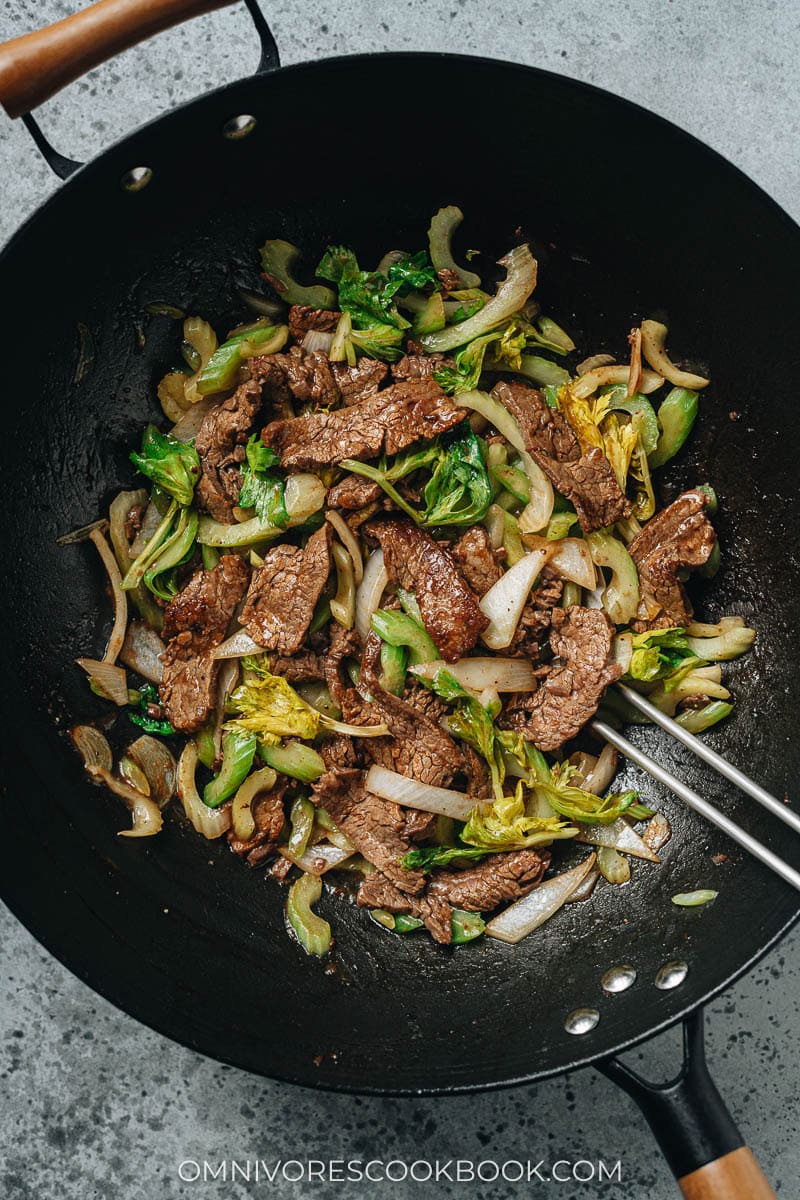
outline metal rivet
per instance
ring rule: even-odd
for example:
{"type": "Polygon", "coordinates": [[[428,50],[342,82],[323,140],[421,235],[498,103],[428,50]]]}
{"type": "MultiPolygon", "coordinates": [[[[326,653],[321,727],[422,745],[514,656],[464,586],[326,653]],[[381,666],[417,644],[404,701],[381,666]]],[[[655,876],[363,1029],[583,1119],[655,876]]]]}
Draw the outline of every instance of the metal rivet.
{"type": "Polygon", "coordinates": [[[598,1010],[591,1008],[578,1008],[569,1014],[564,1020],[564,1029],[571,1035],[583,1035],[592,1031],[597,1025],[600,1019],[600,1014],[598,1010]]]}
{"type": "Polygon", "coordinates": [[[601,979],[601,986],[607,993],[618,993],[626,991],[637,979],[637,970],[631,964],[624,964],[608,969],[601,979]]]}
{"type": "Polygon", "coordinates": [[[151,168],[142,166],[133,168],[124,174],[120,182],[122,187],[129,192],[137,192],[145,188],[150,182],[153,176],[153,172],[151,168]]]}
{"type": "Polygon", "coordinates": [[[223,134],[227,139],[235,140],[243,138],[250,134],[257,124],[256,118],[248,114],[242,114],[231,118],[223,125],[223,134]]]}
{"type": "Polygon", "coordinates": [[[689,971],[689,965],[684,960],[670,960],[661,966],[655,975],[655,986],[661,990],[671,990],[681,985],[685,980],[689,971]]]}

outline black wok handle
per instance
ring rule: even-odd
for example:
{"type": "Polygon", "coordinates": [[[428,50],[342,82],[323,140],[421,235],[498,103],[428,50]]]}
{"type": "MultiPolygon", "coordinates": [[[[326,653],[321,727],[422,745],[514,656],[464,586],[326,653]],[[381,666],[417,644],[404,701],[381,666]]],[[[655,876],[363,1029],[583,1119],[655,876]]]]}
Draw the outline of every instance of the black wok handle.
{"type": "MultiPolygon", "coordinates": [[[[232,4],[235,0],[101,0],[90,6],[38,31],[16,38],[0,46],[0,101],[9,117],[20,117],[46,101],[64,87],[107,59],[161,31],[188,19],[232,4]]],[[[277,48],[257,5],[248,3],[262,39],[262,60],[266,55],[272,68],[278,65],[277,48]]]]}
{"type": "Polygon", "coordinates": [[[683,1064],[677,1077],[669,1083],[659,1085],[648,1082],[614,1057],[598,1064],[598,1069],[632,1097],[649,1123],[686,1200],[776,1200],[775,1194],[752,1153],[747,1147],[710,1074],[706,1063],[703,1028],[702,1008],[686,1018],[683,1024],[683,1064]]]}

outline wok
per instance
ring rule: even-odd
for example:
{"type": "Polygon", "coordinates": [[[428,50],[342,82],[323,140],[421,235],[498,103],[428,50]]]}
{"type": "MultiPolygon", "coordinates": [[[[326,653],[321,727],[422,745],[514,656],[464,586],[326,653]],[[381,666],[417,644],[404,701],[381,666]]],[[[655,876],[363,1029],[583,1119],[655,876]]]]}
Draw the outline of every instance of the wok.
{"type": "MultiPolygon", "coordinates": [[[[5,426],[0,447],[6,568],[2,725],[2,899],[46,947],[90,986],[159,1032],[220,1060],[291,1083],[365,1093],[443,1094],[522,1083],[594,1062],[634,1093],[688,1196],[772,1195],[703,1066],[701,1006],[754,963],[787,930],[799,910],[795,893],[648,781],[642,788],[674,826],[660,869],[638,864],[629,887],[599,889],[591,903],[572,905],[515,949],[490,940],[456,950],[380,932],[366,913],[331,896],[321,904],[337,935],[332,969],[306,957],[285,934],[281,889],[175,819],[151,842],[120,840],[123,811],[108,795],[88,785],[64,732],[74,720],[100,714],[71,660],[101,648],[111,620],[99,567],[87,546],[56,547],[56,536],[95,518],[133,477],[126,454],[156,411],[155,384],[175,358],[176,326],[153,317],[139,346],[143,305],[165,299],[226,329],[243,315],[235,287],[258,278],[255,248],[266,236],[282,236],[303,247],[311,265],[329,240],[355,245],[366,263],[396,245],[418,248],[435,208],[457,202],[466,214],[464,238],[490,263],[523,233],[540,259],[539,297],[587,350],[618,349],[624,332],[645,314],[667,319],[673,345],[708,368],[713,379],[692,444],[664,474],[662,500],[708,478],[719,491],[723,569],[694,599],[707,619],[738,611],[760,631],[755,650],[730,671],[738,701],[733,717],[707,736],[720,751],[782,797],[800,768],[792,695],[800,624],[791,547],[800,490],[794,433],[800,230],[737,169],[688,135],[628,102],[581,83],[522,66],[444,54],[364,54],[278,70],[277,50],[254,0],[249,1],[263,49],[260,71],[164,115],[79,169],[52,149],[31,117],[25,119],[53,168],[69,181],[22,228],[0,256],[0,285],[6,301],[5,426]],[[658,1088],[634,1077],[614,1056],[677,1021],[686,1020],[686,1059],[675,1081],[658,1088]],[[717,903],[702,910],[678,910],[669,900],[676,891],[711,885],[720,890],[717,903]],[[636,984],[618,995],[602,990],[601,976],[622,963],[636,968],[636,984]],[[600,1013],[596,1026],[580,1036],[564,1028],[568,1015],[583,1007],[600,1013]],[[76,372],[79,323],[92,332],[92,362],[76,372]],[[431,115],[430,98],[444,92],[455,99],[454,117],[431,115]],[[387,137],[387,114],[401,112],[403,134],[387,137]],[[637,181],[634,163],[657,168],[637,181]]],[[[12,116],[27,112],[64,82],[138,37],[220,2],[107,0],[72,19],[0,50],[0,95],[12,116]]],[[[800,857],[774,822],[650,727],[633,736],[796,866],[800,857]]]]}

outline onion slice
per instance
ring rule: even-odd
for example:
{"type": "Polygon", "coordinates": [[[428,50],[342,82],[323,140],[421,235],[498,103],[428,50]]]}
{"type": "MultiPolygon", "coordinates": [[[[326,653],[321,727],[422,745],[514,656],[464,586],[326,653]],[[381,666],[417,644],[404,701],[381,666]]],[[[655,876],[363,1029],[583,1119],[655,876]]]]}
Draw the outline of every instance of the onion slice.
{"type": "Polygon", "coordinates": [[[116,558],[104,535],[99,529],[95,528],[89,533],[89,537],[96,547],[108,575],[113,597],[115,612],[114,625],[103,658],[103,662],[115,663],[123,644],[127,622],[127,599],[122,589],[122,578],[116,558]]]}
{"type": "Polygon", "coordinates": [[[104,734],[93,726],[81,725],[74,727],[70,732],[70,736],[76,748],[82,756],[87,771],[91,766],[103,768],[110,771],[113,765],[113,758],[111,748],[104,734]]]}
{"type": "Polygon", "coordinates": [[[330,351],[334,338],[334,333],[312,329],[307,331],[301,343],[303,350],[308,353],[321,352],[326,354],[330,351]]]}
{"type": "Polygon", "coordinates": [[[127,749],[125,753],[126,758],[134,763],[142,773],[147,784],[148,793],[162,809],[174,795],[176,779],[176,762],[170,750],[162,741],[145,734],[136,739],[127,749]]]}
{"type": "Polygon", "coordinates": [[[83,657],[75,660],[78,665],[86,672],[90,679],[94,681],[100,694],[104,697],[111,700],[121,708],[129,703],[126,671],[122,668],[109,662],[83,657]]]}
{"type": "Polygon", "coordinates": [[[704,389],[711,382],[707,378],[680,370],[671,361],[665,350],[666,339],[668,330],[662,323],[651,320],[644,320],[641,326],[641,346],[643,355],[652,368],[675,386],[693,390],[704,389]]]}
{"type": "Polygon", "coordinates": [[[532,891],[510,906],[486,925],[486,934],[510,944],[516,944],[555,914],[566,902],[595,866],[596,856],[593,852],[581,864],[541,884],[532,891]]]}
{"type": "Polygon", "coordinates": [[[219,396],[206,396],[194,403],[170,430],[170,436],[182,442],[188,442],[196,437],[207,414],[221,402],[219,396]]]}
{"type": "Polygon", "coordinates": [[[373,765],[368,771],[365,782],[366,789],[373,794],[407,807],[448,817],[464,822],[480,802],[475,797],[450,789],[423,784],[386,768],[373,765]]]}
{"type": "Polygon", "coordinates": [[[364,567],[362,554],[356,537],[339,512],[330,509],[326,514],[326,518],[338,535],[340,540],[352,559],[354,575],[356,585],[360,585],[364,575],[364,567]]]}
{"type": "Polygon", "coordinates": [[[620,817],[615,821],[607,825],[581,825],[579,834],[575,837],[575,841],[593,845],[610,847],[620,852],[657,863],[661,861],[654,852],[632,828],[624,818],[620,817]]]}
{"type": "MultiPolygon", "coordinates": [[[[468,657],[446,665],[446,670],[464,687],[472,691],[481,692],[488,688],[501,693],[515,693],[532,691],[535,685],[534,667],[528,658],[492,658],[468,657]]],[[[432,680],[443,666],[441,659],[409,667],[410,672],[421,678],[432,680]]]]}
{"type": "Polygon", "coordinates": [[[88,774],[105,784],[109,789],[126,802],[133,816],[133,824],[131,829],[119,831],[118,836],[134,838],[152,836],[161,830],[163,823],[161,812],[157,803],[112,774],[108,769],[98,766],[87,766],[88,774]]]}
{"type": "Polygon", "coordinates": [[[511,250],[498,263],[507,269],[507,277],[500,285],[494,297],[470,318],[453,326],[422,336],[420,340],[428,353],[450,350],[465,344],[474,338],[492,330],[519,310],[534,290],[537,282],[537,262],[526,243],[511,250]]]}
{"type": "Polygon", "coordinates": [[[670,840],[672,831],[669,822],[663,814],[656,812],[650,820],[642,835],[643,842],[653,851],[657,851],[670,840]]]}
{"type": "Polygon", "coordinates": [[[213,840],[225,834],[231,825],[231,814],[230,805],[225,805],[217,809],[211,809],[203,803],[197,790],[195,779],[197,760],[197,748],[195,742],[190,739],[185,746],[179,760],[177,769],[176,790],[185,812],[195,830],[209,840],[213,840]]]}
{"type": "Polygon", "coordinates": [[[362,580],[357,591],[356,602],[355,628],[364,642],[367,638],[371,628],[371,617],[380,605],[381,599],[388,584],[388,573],[386,569],[382,550],[378,549],[370,555],[364,567],[362,580]]]}
{"type": "MultiPolygon", "coordinates": [[[[630,369],[628,365],[619,364],[597,367],[584,373],[571,387],[572,394],[578,399],[585,399],[594,394],[601,386],[612,385],[628,385],[630,369]]],[[[643,394],[650,394],[662,386],[664,382],[664,375],[653,371],[643,370],[639,390],[643,394]]]]}
{"type": "Polygon", "coordinates": [[[548,550],[548,564],[563,579],[575,582],[579,586],[590,590],[594,588],[596,583],[596,571],[589,546],[585,539],[568,537],[552,542],[537,535],[525,534],[522,539],[530,549],[548,550]]]}
{"type": "Polygon", "coordinates": [[[219,660],[235,659],[251,655],[260,655],[265,648],[260,645],[243,629],[239,629],[214,649],[212,659],[219,660]]]}
{"type": "Polygon", "coordinates": [[[598,847],[597,856],[598,871],[610,884],[619,885],[629,882],[631,875],[630,861],[611,846],[598,847]]]}
{"type": "Polygon", "coordinates": [[[285,847],[279,848],[279,854],[308,874],[321,875],[332,869],[339,867],[355,853],[354,847],[345,848],[325,843],[318,843],[305,850],[303,854],[298,856],[294,855],[285,847]]]}
{"type": "Polygon", "coordinates": [[[482,636],[483,642],[493,650],[504,649],[511,644],[523,610],[534,584],[551,553],[550,548],[531,551],[505,573],[489,590],[478,603],[490,623],[482,636]]]}
{"type": "Polygon", "coordinates": [[[575,372],[578,377],[580,377],[599,367],[603,367],[612,365],[616,365],[614,356],[606,353],[598,353],[587,358],[577,365],[575,372]]]}
{"type": "Polygon", "coordinates": [[[617,771],[618,755],[616,750],[611,744],[607,743],[581,786],[586,791],[599,796],[607,790],[617,771]]]}
{"type": "Polygon", "coordinates": [[[143,621],[133,620],[129,625],[119,657],[124,664],[149,681],[157,684],[161,682],[163,671],[161,656],[165,649],[165,645],[159,635],[143,621]]]}

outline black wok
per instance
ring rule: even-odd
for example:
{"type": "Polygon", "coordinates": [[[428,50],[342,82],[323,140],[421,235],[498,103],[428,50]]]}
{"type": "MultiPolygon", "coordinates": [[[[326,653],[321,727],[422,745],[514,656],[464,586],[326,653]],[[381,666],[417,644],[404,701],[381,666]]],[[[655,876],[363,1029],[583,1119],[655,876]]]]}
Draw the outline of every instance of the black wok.
{"type": "MultiPolygon", "coordinates": [[[[650,1091],[629,1078],[612,1056],[692,1013],[754,963],[798,915],[796,894],[646,779],[637,781],[674,826],[660,869],[638,864],[629,887],[599,889],[591,903],[571,905],[516,949],[490,941],[455,950],[380,932],[365,913],[333,896],[322,903],[337,935],[331,970],[306,957],[285,934],[280,888],[174,818],[152,842],[118,839],[125,813],[108,795],[89,786],[63,732],[72,721],[100,714],[71,660],[102,648],[111,618],[90,547],[56,548],[56,536],[95,518],[133,475],[126,456],[147,419],[158,419],[154,384],[175,359],[176,326],[162,317],[148,320],[144,348],[136,337],[145,303],[166,300],[226,328],[242,317],[236,286],[257,279],[256,245],[270,234],[299,243],[313,264],[329,239],[355,245],[366,263],[396,245],[417,248],[438,205],[457,202],[465,211],[464,245],[480,246],[487,265],[524,233],[540,258],[540,298],[586,348],[619,351],[624,332],[644,315],[665,316],[674,346],[707,366],[713,379],[692,444],[665,473],[662,498],[709,479],[719,492],[722,572],[694,595],[707,618],[740,611],[760,631],[754,651],[729,672],[738,701],[734,716],[707,736],[717,749],[782,797],[800,769],[792,696],[800,631],[793,532],[798,502],[795,334],[800,230],[738,170],[683,132],[629,103],[580,83],[524,67],[450,55],[364,55],[277,70],[275,47],[263,25],[264,70],[163,116],[85,166],[22,228],[0,257],[0,286],[7,305],[2,469],[6,576],[2,709],[3,899],[49,950],[96,990],[148,1025],[204,1053],[273,1078],[318,1087],[376,1093],[449,1093],[525,1082],[589,1063],[601,1064],[636,1093],[679,1177],[734,1151],[743,1143],[703,1068],[698,1018],[687,1026],[688,1068],[671,1089],[650,1091]],[[464,114],[439,137],[428,102],[445,84],[464,114]],[[704,910],[678,910],[669,899],[677,890],[714,885],[720,898],[704,910]],[[604,971],[623,963],[636,967],[636,985],[614,996],[600,988],[604,971]],[[600,1011],[599,1024],[581,1037],[565,1031],[566,1015],[585,1005],[600,1011]],[[92,331],[92,369],[76,383],[78,323],[92,331]],[[666,991],[653,985],[660,967],[673,959],[689,965],[684,982],[666,991]],[[247,137],[224,137],[225,124],[242,113],[257,118],[247,137]],[[639,187],[629,163],[659,163],[658,181],[639,187]],[[404,111],[402,144],[386,138],[386,112],[404,111]],[[144,187],[129,188],[134,168],[149,168],[144,187]]],[[[797,866],[800,856],[777,824],[651,728],[635,734],[640,743],[797,866]]],[[[758,1196],[757,1184],[740,1182],[701,1195],[758,1196]]],[[[70,168],[31,126],[60,174],[70,168]]]]}

